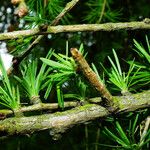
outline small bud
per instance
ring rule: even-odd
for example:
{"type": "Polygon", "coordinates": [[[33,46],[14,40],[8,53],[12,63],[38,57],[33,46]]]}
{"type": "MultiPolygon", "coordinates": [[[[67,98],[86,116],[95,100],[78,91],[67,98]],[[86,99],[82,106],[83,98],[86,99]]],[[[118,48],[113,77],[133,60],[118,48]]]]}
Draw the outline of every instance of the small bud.
{"type": "Polygon", "coordinates": [[[23,0],[11,0],[11,3],[14,5],[18,4],[23,0]]]}
{"type": "Polygon", "coordinates": [[[25,3],[23,2],[21,2],[15,12],[15,14],[19,16],[21,18],[26,15],[27,15],[28,11],[28,9],[25,3]]]}

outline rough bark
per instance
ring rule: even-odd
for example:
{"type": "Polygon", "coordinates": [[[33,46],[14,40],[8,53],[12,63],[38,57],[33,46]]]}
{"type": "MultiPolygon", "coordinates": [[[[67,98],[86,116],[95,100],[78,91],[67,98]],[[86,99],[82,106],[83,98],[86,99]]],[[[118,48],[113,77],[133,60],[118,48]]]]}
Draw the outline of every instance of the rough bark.
{"type": "MultiPolygon", "coordinates": [[[[9,118],[0,121],[0,131],[1,133],[5,133],[5,135],[22,134],[30,134],[41,130],[50,129],[51,133],[53,133],[54,136],[60,133],[62,133],[66,131],[66,129],[73,127],[75,125],[87,122],[98,118],[105,117],[111,113],[105,108],[97,104],[85,104],[84,106],[80,106],[73,109],[62,112],[57,112],[52,114],[48,114],[36,116],[26,117],[21,117],[15,118],[17,117],[9,118]]],[[[150,107],[150,91],[143,91],[145,92],[135,94],[131,94],[124,96],[116,96],[114,97],[115,101],[119,109],[114,113],[121,113],[125,112],[134,111],[138,109],[150,107]]]]}
{"type": "Polygon", "coordinates": [[[41,130],[50,129],[54,132],[59,133],[59,132],[63,132],[68,128],[73,126],[74,125],[78,124],[92,120],[97,119],[95,118],[102,117],[108,115],[108,111],[105,108],[98,105],[92,104],[87,104],[87,105],[74,108],[74,109],[63,112],[59,112],[52,114],[48,114],[44,115],[27,117],[13,118],[9,118],[2,121],[0,121],[0,131],[5,133],[6,135],[21,134],[30,134],[36,131],[36,132],[41,130]]]}
{"type": "Polygon", "coordinates": [[[106,98],[109,104],[113,106],[113,96],[111,94],[102,82],[101,80],[100,82],[100,80],[94,71],[92,70],[87,62],[80,52],[75,48],[71,48],[71,52],[72,56],[78,65],[80,70],[82,71],[84,75],[88,80],[91,84],[91,85],[95,87],[97,91],[101,93],[102,97],[106,98]]]}

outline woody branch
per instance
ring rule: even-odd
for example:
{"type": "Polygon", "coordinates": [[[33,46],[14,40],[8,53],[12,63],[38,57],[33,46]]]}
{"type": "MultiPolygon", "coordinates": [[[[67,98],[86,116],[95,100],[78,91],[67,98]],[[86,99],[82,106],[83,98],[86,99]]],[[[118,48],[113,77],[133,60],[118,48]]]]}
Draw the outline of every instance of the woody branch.
{"type": "Polygon", "coordinates": [[[140,22],[137,21],[133,22],[127,22],[113,23],[95,24],[91,24],[73,25],[65,25],[51,26],[51,25],[47,27],[47,31],[42,32],[38,27],[33,29],[18,31],[11,32],[7,33],[1,33],[0,36],[0,40],[6,40],[13,39],[30,36],[37,35],[43,35],[60,33],[69,32],[76,32],[81,31],[79,32],[91,31],[95,32],[96,31],[108,31],[108,32],[112,31],[125,30],[131,30],[144,29],[149,30],[150,28],[150,19],[147,18],[140,22]]]}

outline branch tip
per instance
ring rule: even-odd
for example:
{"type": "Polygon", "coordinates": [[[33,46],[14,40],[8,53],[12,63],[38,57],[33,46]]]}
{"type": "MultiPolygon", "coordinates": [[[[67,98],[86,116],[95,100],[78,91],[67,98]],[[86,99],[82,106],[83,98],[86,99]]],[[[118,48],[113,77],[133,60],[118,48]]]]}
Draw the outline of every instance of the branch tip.
{"type": "Polygon", "coordinates": [[[73,48],[70,49],[72,56],[77,63],[80,69],[83,73],[84,75],[88,80],[91,84],[91,85],[95,87],[97,91],[101,93],[102,97],[106,99],[109,106],[112,106],[110,107],[114,106],[113,101],[113,97],[106,87],[105,87],[104,83],[101,82],[95,72],[91,69],[89,65],[85,59],[82,55],[78,50],[79,49],[73,48]]]}

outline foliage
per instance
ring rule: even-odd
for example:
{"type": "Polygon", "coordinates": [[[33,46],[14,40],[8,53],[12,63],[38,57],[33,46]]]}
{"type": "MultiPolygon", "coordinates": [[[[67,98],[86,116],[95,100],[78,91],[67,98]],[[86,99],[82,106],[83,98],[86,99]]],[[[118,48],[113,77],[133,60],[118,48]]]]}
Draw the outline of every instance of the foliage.
{"type": "Polygon", "coordinates": [[[141,70],[137,73],[136,77],[136,81],[137,79],[139,83],[140,82],[142,85],[149,84],[150,80],[150,71],[149,67],[150,63],[150,46],[149,41],[147,36],[146,35],[146,39],[147,49],[149,50],[147,50],[139,43],[134,39],[134,44],[136,48],[137,49],[134,49],[140,57],[141,59],[141,61],[135,62],[134,63],[136,66],[141,68],[141,70]]]}
{"type": "Polygon", "coordinates": [[[4,66],[3,62],[1,58],[1,55],[0,57],[0,69],[2,73],[1,79],[2,81],[2,85],[0,85],[0,104],[9,108],[10,109],[14,110],[19,108],[20,106],[20,95],[18,86],[16,86],[13,84],[12,83],[8,77],[7,73],[4,66]]]}
{"type": "Polygon", "coordinates": [[[27,47],[31,42],[33,38],[32,37],[22,38],[22,37],[16,40],[12,40],[8,42],[9,49],[8,49],[11,55],[12,54],[16,56],[17,54],[19,57],[20,53],[21,55],[24,50],[24,49],[28,48],[27,47]]]}
{"type": "MultiPolygon", "coordinates": [[[[19,82],[16,86],[16,80],[14,83],[14,76],[8,76],[1,61],[0,68],[3,74],[0,86],[0,108],[6,107],[13,110],[20,108],[20,95],[23,103],[26,102],[24,95],[29,97],[38,96],[45,102],[44,99],[48,99],[53,94],[53,90],[57,90],[53,98],[57,96],[59,106],[63,109],[64,101],[74,99],[81,101],[85,100],[90,97],[96,97],[97,95],[92,87],[90,87],[87,81],[78,70],[76,63],[69,55],[68,44],[66,47],[66,55],[65,52],[65,44],[66,40],[69,41],[70,47],[80,47],[81,52],[85,49],[88,54],[86,59],[92,67],[93,71],[97,74],[98,78],[112,90],[112,94],[116,94],[115,91],[125,94],[128,92],[137,92],[149,89],[150,73],[149,65],[150,61],[149,31],[133,31],[127,30],[129,31],[111,32],[85,32],[52,34],[46,35],[44,37],[32,51],[25,61],[23,61],[21,66],[15,77],[19,82]],[[47,52],[50,48],[55,49],[55,53],[51,51],[46,59],[45,57],[47,52]],[[99,63],[100,61],[103,65],[106,72],[105,76],[99,63]],[[134,38],[134,49],[132,46],[131,42],[134,38]],[[147,34],[145,43],[144,38],[145,34],[147,34]],[[112,47],[116,50],[111,51],[112,47]],[[84,47],[80,43],[84,43],[84,47]],[[37,59],[41,56],[41,60],[37,59]],[[17,74],[21,71],[21,75],[17,74]],[[111,57],[112,54],[114,58],[111,57]]],[[[146,136],[142,137],[140,133],[141,122],[146,118],[143,116],[142,111],[137,111],[138,115],[132,123],[134,116],[130,118],[124,116],[116,122],[117,115],[113,116],[112,123],[109,122],[107,116],[107,121],[101,120],[73,128],[71,132],[67,132],[56,144],[52,140],[47,131],[31,135],[31,137],[14,137],[5,141],[8,143],[1,142],[1,148],[10,150],[15,149],[43,149],[43,144],[45,149],[51,147],[51,149],[68,149],[68,144],[70,149],[93,149],[97,150],[102,148],[105,149],[132,149],[145,148],[149,149],[149,129],[146,136]],[[126,121],[121,119],[125,117],[126,121]],[[105,135],[103,132],[105,126],[105,135]],[[114,124],[113,128],[110,127],[114,124]]],[[[84,1],[80,0],[76,6],[60,20],[59,24],[103,23],[108,22],[140,21],[150,16],[150,11],[148,3],[148,0],[133,1],[107,0],[88,0],[84,1]]],[[[26,0],[27,5],[29,8],[29,14],[20,20],[14,15],[14,7],[7,1],[0,1],[0,26],[1,32],[7,32],[8,28],[13,28],[13,30],[29,29],[46,24],[50,25],[55,18],[63,9],[69,0],[26,0]]],[[[36,36],[33,36],[25,38],[21,37],[15,40],[6,41],[7,45],[6,47],[12,54],[20,56],[31,44],[36,36]]],[[[149,114],[149,109],[145,110],[147,117],[149,114]]],[[[0,41],[0,48],[2,47],[0,41]]]]}
{"type": "Polygon", "coordinates": [[[58,102],[60,107],[63,107],[63,103],[64,103],[61,89],[62,85],[74,75],[76,74],[76,65],[73,59],[74,58],[68,57],[68,48],[66,51],[66,55],[59,54],[53,53],[53,56],[58,60],[56,61],[50,60],[46,58],[41,58],[41,59],[43,62],[44,63],[51,67],[53,71],[53,73],[51,73],[48,77],[49,80],[44,84],[49,86],[48,87],[47,90],[45,94],[45,98],[47,98],[50,92],[53,85],[54,83],[56,86],[58,102]]]}
{"type": "Polygon", "coordinates": [[[64,94],[64,98],[69,98],[76,99],[82,101],[86,100],[87,96],[87,91],[88,85],[84,82],[82,80],[79,76],[76,80],[76,84],[75,85],[73,85],[77,87],[75,88],[79,90],[76,90],[76,93],[64,94]]]}
{"type": "Polygon", "coordinates": [[[84,19],[85,20],[89,22],[90,23],[102,23],[100,22],[105,21],[107,20],[113,22],[115,22],[120,19],[121,13],[119,9],[119,11],[117,10],[111,10],[110,5],[114,2],[111,0],[90,0],[86,2],[87,7],[88,5],[88,10],[86,14],[87,14],[84,19]]]}
{"type": "MultiPolygon", "coordinates": [[[[47,98],[48,97],[50,92],[52,88],[52,86],[56,86],[57,96],[59,106],[63,108],[64,102],[64,97],[62,92],[62,88],[66,83],[67,85],[67,81],[69,81],[72,77],[76,77],[77,76],[76,72],[77,68],[77,66],[73,58],[68,56],[68,42],[66,45],[66,55],[53,53],[53,55],[56,59],[56,61],[47,59],[48,58],[41,58],[42,61],[46,64],[52,68],[53,72],[48,77],[47,76],[48,80],[44,85],[48,85],[48,87],[45,94],[45,98],[47,98]]],[[[79,50],[82,54],[84,52],[83,45],[81,44],[79,50]]],[[[75,94],[71,95],[65,96],[65,98],[69,96],[69,97],[72,96],[76,98],[75,94]]],[[[83,89],[83,84],[82,87],[83,89]]],[[[83,93],[82,94],[83,96],[83,93]]]]}
{"type": "Polygon", "coordinates": [[[94,71],[101,82],[102,83],[106,84],[105,83],[104,76],[102,80],[100,76],[100,75],[95,65],[92,63],[92,65],[93,71],[94,71]]]}
{"type": "MultiPolygon", "coordinates": [[[[33,27],[37,25],[44,24],[50,24],[52,20],[54,20],[57,15],[63,10],[65,2],[63,0],[59,1],[61,0],[47,0],[49,1],[45,0],[44,1],[42,0],[28,0],[28,1],[27,5],[28,4],[30,8],[30,12],[28,17],[27,15],[25,18],[25,20],[30,23],[28,24],[32,27],[33,27]]],[[[62,23],[66,23],[70,22],[68,20],[71,16],[67,14],[62,20],[62,23]]]]}
{"type": "MultiPolygon", "coordinates": [[[[21,69],[22,77],[20,78],[16,76],[15,77],[18,82],[19,80],[19,82],[23,88],[26,92],[26,93],[30,100],[34,97],[39,96],[39,92],[46,86],[43,83],[45,82],[48,75],[51,69],[50,68],[46,68],[46,64],[43,63],[41,66],[40,70],[38,72],[38,65],[37,60],[32,60],[26,63],[23,63],[23,66],[22,64],[21,69]]],[[[46,57],[49,60],[52,55],[53,51],[51,50],[50,50],[46,57]]],[[[51,84],[50,82],[49,84],[51,84]]]]}
{"type": "Polygon", "coordinates": [[[143,132],[140,136],[140,138],[139,142],[136,142],[136,137],[139,132],[138,133],[140,126],[137,125],[138,117],[140,115],[137,115],[133,123],[130,120],[129,129],[128,128],[127,132],[125,132],[118,121],[116,121],[115,126],[116,131],[114,132],[113,132],[109,129],[106,127],[105,128],[105,133],[107,134],[108,138],[109,138],[114,141],[120,145],[121,145],[121,149],[123,148],[129,150],[133,150],[133,149],[137,150],[142,149],[142,147],[150,141],[149,137],[150,135],[150,131],[149,129],[147,133],[143,135],[144,131],[143,132]]]}
{"type": "Polygon", "coordinates": [[[114,49],[113,50],[113,54],[115,59],[115,63],[108,55],[108,58],[112,66],[110,74],[108,71],[106,71],[109,77],[109,82],[114,84],[117,88],[112,88],[116,90],[121,90],[122,95],[123,94],[127,93],[131,90],[131,86],[135,85],[137,82],[137,80],[135,80],[137,72],[138,73],[140,69],[141,68],[139,68],[135,70],[134,61],[132,61],[129,67],[129,69],[127,73],[123,72],[117,55],[114,49]]]}

